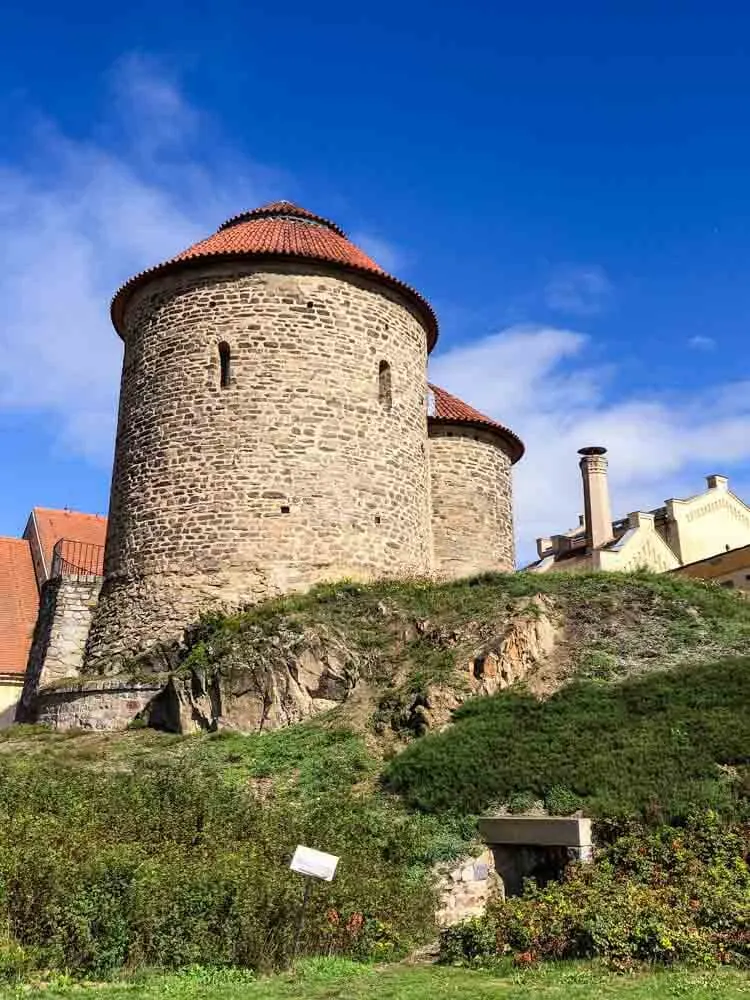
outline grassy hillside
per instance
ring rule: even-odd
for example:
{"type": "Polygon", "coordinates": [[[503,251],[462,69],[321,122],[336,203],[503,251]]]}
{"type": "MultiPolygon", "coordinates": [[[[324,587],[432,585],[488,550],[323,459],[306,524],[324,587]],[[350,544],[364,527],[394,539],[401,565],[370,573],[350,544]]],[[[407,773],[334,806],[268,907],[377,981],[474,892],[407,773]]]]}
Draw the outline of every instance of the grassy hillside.
{"type": "MultiPolygon", "coordinates": [[[[464,854],[473,844],[476,812],[501,802],[514,809],[540,798],[555,812],[580,807],[624,830],[645,818],[652,826],[709,807],[734,823],[746,814],[750,733],[744,709],[748,702],[750,603],[718,588],[645,575],[532,577],[518,574],[436,586],[419,583],[330,586],[226,617],[208,618],[191,630],[177,669],[208,674],[285,662],[285,649],[312,636],[349,656],[358,681],[345,704],[293,728],[248,735],[225,731],[182,736],[140,728],[119,734],[59,733],[19,726],[0,735],[0,979],[68,972],[97,977],[144,967],[238,966],[261,970],[284,967],[290,959],[303,884],[287,865],[298,842],[333,852],[342,858],[335,882],[316,884],[299,952],[391,961],[434,936],[435,863],[464,854]],[[468,699],[447,729],[414,739],[413,708],[437,687],[466,699],[475,662],[501,647],[510,622],[534,621],[546,616],[556,638],[525,678],[544,698],[513,688],[496,696],[468,699]]],[[[594,868],[583,893],[564,888],[550,905],[565,927],[583,928],[573,942],[538,945],[540,954],[719,958],[743,962],[749,949],[745,937],[726,939],[721,920],[743,921],[746,868],[737,833],[717,831],[713,841],[694,850],[707,905],[678,926],[680,947],[667,948],[674,899],[685,900],[682,871],[662,866],[659,884],[640,883],[616,853],[594,868]],[[626,927],[588,937],[615,885],[641,902],[634,944],[626,927]],[[700,938],[700,953],[687,946],[700,938]]],[[[521,948],[543,900],[529,899],[516,911],[508,948],[521,948]]],[[[503,917],[480,932],[493,951],[503,917]]],[[[413,983],[394,979],[393,996],[408,996],[413,983]]],[[[466,985],[458,972],[446,992],[460,997],[466,985]]],[[[461,940],[457,952],[470,953],[473,943],[461,940]]]]}
{"type": "Polygon", "coordinates": [[[412,806],[430,812],[476,813],[505,803],[518,810],[542,799],[552,812],[570,813],[582,807],[588,815],[611,819],[638,816],[654,821],[674,821],[700,809],[716,809],[727,815],[746,818],[750,801],[750,658],[739,658],[708,665],[697,665],[644,675],[607,686],[590,680],[573,682],[542,702],[523,692],[510,691],[494,697],[473,699],[457,710],[452,727],[414,742],[387,766],[386,783],[412,806]]]}
{"type": "Polygon", "coordinates": [[[207,618],[190,632],[179,670],[233,676],[245,669],[253,676],[270,661],[277,662],[304,637],[313,636],[347,657],[347,670],[358,677],[358,685],[343,714],[357,727],[374,723],[379,732],[414,730],[414,711],[439,685],[463,698],[471,693],[472,670],[484,654],[501,648],[510,624],[543,615],[555,635],[552,648],[524,679],[535,693],[548,693],[573,677],[613,681],[647,672],[743,655],[750,649],[750,602],[717,586],[650,574],[549,574],[544,576],[520,574],[493,575],[445,584],[391,582],[371,586],[331,585],[252,608],[240,614],[207,618]]]}

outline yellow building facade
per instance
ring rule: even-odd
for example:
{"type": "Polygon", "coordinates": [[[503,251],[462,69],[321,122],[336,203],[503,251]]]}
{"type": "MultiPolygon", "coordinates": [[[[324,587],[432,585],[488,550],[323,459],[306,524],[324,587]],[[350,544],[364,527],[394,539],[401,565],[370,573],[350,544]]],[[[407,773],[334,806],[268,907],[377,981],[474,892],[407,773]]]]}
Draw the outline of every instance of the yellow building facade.
{"type": "MultiPolygon", "coordinates": [[[[566,532],[537,540],[538,560],[525,569],[539,573],[557,570],[574,571],[632,571],[643,568],[656,572],[667,572],[721,557],[750,546],[750,507],[730,491],[727,477],[719,475],[707,475],[707,489],[687,499],[669,499],[662,507],[649,511],[636,511],[619,520],[611,520],[606,453],[604,448],[584,448],[579,451],[585,513],[577,527],[566,532]]],[[[742,573],[743,566],[727,569],[727,573],[742,573]]],[[[703,576],[700,570],[685,575],[703,576]]]]}

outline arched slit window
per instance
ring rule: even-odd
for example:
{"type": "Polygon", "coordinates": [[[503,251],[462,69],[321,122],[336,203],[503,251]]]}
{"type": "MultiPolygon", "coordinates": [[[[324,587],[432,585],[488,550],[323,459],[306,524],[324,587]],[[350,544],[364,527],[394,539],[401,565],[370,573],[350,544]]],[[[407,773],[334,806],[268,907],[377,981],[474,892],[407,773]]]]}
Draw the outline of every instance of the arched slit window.
{"type": "Polygon", "coordinates": [[[220,387],[223,389],[229,387],[231,378],[231,352],[229,344],[225,342],[220,342],[218,347],[220,362],[220,387]]]}
{"type": "Polygon", "coordinates": [[[391,367],[387,361],[383,360],[379,363],[378,384],[378,398],[381,405],[387,410],[391,410],[392,400],[391,367]]]}

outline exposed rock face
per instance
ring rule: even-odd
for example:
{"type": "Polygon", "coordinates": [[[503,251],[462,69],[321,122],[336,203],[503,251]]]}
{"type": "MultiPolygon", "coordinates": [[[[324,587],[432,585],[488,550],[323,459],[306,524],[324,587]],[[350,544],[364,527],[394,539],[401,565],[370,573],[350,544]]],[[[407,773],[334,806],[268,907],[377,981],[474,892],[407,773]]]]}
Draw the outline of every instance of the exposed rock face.
{"type": "MultiPolygon", "coordinates": [[[[441,629],[431,634],[435,642],[443,646],[474,644],[474,653],[460,666],[456,683],[431,684],[425,693],[416,695],[408,709],[408,728],[418,733],[447,725],[453,712],[469,696],[494,694],[516,683],[530,680],[540,666],[549,662],[553,655],[561,632],[552,601],[547,596],[538,595],[520,601],[509,619],[495,630],[487,631],[486,626],[478,622],[470,623],[460,632],[441,629]]],[[[426,630],[423,622],[416,630],[426,630]]]]}
{"type": "Polygon", "coordinates": [[[536,667],[551,656],[554,649],[559,629],[554,621],[552,603],[540,594],[530,600],[522,602],[500,636],[492,641],[473,659],[470,670],[469,682],[473,693],[491,695],[517,682],[526,680],[536,667]]]}
{"type": "Polygon", "coordinates": [[[266,636],[257,629],[234,637],[230,646],[222,653],[219,670],[211,670],[194,663],[171,675],[165,686],[142,713],[149,726],[180,733],[227,728],[248,732],[278,729],[301,721],[344,702],[355,686],[359,673],[356,657],[339,639],[324,632],[284,633],[266,636]]]}
{"type": "MultiPolygon", "coordinates": [[[[87,725],[96,728],[122,728],[136,717],[152,727],[178,733],[232,729],[243,732],[257,732],[290,726],[346,702],[361,677],[372,679],[371,653],[357,647],[356,630],[349,646],[341,628],[316,623],[304,628],[290,619],[275,619],[272,624],[227,624],[215,631],[200,623],[185,634],[185,642],[156,646],[129,664],[129,670],[84,678],[92,687],[72,685],[63,695],[40,696],[41,715],[59,728],[87,725]],[[130,690],[144,682],[151,693],[136,704],[130,690]],[[106,699],[97,693],[106,679],[106,699]],[[86,711],[92,712],[92,721],[86,722],[86,711]]],[[[399,638],[389,654],[398,657],[400,644],[417,643],[448,651],[456,666],[443,681],[433,683],[397,707],[396,726],[417,734],[447,725],[456,709],[470,695],[490,695],[519,681],[529,682],[554,660],[560,630],[552,599],[537,595],[504,607],[501,618],[473,619],[456,625],[394,616],[386,628],[399,638]]],[[[397,669],[388,653],[378,662],[381,673],[397,669]]]]}

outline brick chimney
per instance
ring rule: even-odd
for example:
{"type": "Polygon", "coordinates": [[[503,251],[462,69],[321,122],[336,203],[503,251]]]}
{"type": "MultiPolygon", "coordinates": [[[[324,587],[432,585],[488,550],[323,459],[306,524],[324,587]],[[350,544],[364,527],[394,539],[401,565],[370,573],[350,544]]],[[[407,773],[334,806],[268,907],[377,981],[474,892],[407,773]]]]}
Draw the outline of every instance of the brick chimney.
{"type": "Polygon", "coordinates": [[[611,512],[607,476],[607,466],[606,449],[602,447],[586,447],[579,450],[584,496],[584,521],[586,532],[587,548],[594,550],[601,548],[613,539],[611,512]]]}

